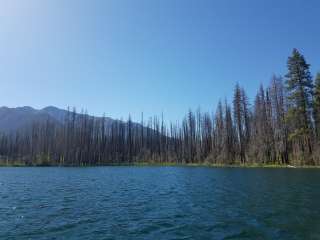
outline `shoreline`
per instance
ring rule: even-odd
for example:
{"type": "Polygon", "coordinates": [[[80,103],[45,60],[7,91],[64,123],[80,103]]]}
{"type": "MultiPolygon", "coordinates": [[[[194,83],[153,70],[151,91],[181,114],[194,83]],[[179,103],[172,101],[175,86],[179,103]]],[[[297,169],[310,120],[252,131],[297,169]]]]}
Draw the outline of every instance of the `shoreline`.
{"type": "Polygon", "coordinates": [[[123,166],[123,167],[127,166],[138,167],[198,167],[221,168],[268,168],[277,169],[281,168],[298,169],[320,169],[320,166],[305,165],[299,166],[301,165],[291,165],[269,164],[225,164],[203,163],[173,163],[167,162],[161,163],[139,162],[134,163],[113,163],[98,165],[65,165],[35,164],[29,165],[21,163],[6,164],[0,163],[0,168],[5,167],[63,167],[70,168],[75,167],[79,168],[96,167],[119,167],[123,166]]]}

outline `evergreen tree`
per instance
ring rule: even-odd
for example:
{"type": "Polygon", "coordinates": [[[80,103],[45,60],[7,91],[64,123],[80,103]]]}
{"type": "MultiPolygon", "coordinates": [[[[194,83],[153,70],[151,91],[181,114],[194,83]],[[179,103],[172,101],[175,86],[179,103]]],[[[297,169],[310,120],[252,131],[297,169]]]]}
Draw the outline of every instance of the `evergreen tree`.
{"type": "Polygon", "coordinates": [[[304,56],[296,49],[294,49],[292,55],[288,58],[287,67],[288,65],[288,70],[286,85],[288,97],[288,102],[289,106],[288,111],[287,118],[290,129],[290,133],[289,138],[292,142],[295,149],[294,152],[297,152],[299,155],[299,159],[303,160],[305,156],[305,153],[312,153],[311,142],[311,129],[312,131],[311,122],[311,117],[312,97],[313,85],[311,75],[309,69],[310,65],[306,63],[304,56]]]}
{"type": "Polygon", "coordinates": [[[245,162],[245,149],[244,151],[245,145],[245,140],[244,125],[243,121],[244,115],[243,106],[242,102],[243,102],[242,92],[240,87],[237,83],[234,92],[233,107],[234,113],[234,117],[237,131],[238,147],[239,150],[240,162],[243,163],[245,162]]]}
{"type": "Polygon", "coordinates": [[[314,103],[313,107],[314,111],[314,116],[315,130],[316,136],[318,141],[320,141],[320,72],[319,72],[316,77],[315,80],[314,97],[314,103]]]}

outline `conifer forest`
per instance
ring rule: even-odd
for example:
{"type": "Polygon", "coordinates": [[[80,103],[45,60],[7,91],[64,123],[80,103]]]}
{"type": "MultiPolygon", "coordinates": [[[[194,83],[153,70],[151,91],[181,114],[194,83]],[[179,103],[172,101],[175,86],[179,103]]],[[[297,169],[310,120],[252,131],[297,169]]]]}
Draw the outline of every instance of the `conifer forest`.
{"type": "Polygon", "coordinates": [[[133,122],[130,117],[125,121],[118,120],[106,125],[105,117],[95,118],[83,113],[77,113],[75,109],[69,110],[63,124],[58,124],[50,121],[34,122],[30,128],[8,134],[2,133],[0,137],[1,164],[47,165],[82,166],[117,164],[152,163],[243,165],[247,164],[302,165],[320,165],[320,73],[313,77],[310,72],[310,65],[298,50],[294,49],[287,62],[287,74],[283,76],[272,75],[269,86],[260,86],[254,99],[249,99],[244,88],[237,83],[233,90],[233,99],[224,99],[219,102],[214,112],[189,111],[180,123],[165,123],[162,116],[145,119],[142,114],[140,123],[133,122]]]}

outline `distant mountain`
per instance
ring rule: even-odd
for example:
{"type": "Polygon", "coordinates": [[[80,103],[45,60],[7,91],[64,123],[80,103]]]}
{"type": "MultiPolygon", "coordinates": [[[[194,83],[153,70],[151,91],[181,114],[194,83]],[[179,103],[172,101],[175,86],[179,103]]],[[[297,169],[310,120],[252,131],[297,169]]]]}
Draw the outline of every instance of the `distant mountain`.
{"type": "MultiPolygon", "coordinates": [[[[0,132],[7,133],[14,132],[20,129],[26,128],[34,122],[39,122],[48,120],[59,123],[63,123],[64,120],[68,112],[67,110],[60,109],[53,106],[49,106],[39,110],[33,108],[28,106],[11,108],[5,107],[0,107],[0,132]]],[[[119,120],[114,120],[110,118],[106,117],[105,120],[107,125],[119,120]]],[[[94,118],[99,118],[98,116],[94,118]]]]}

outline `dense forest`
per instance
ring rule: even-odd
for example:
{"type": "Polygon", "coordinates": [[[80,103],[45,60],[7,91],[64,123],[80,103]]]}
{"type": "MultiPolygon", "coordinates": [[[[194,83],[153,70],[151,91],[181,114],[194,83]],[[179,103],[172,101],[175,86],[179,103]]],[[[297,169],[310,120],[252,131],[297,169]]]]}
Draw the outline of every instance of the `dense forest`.
{"type": "Polygon", "coordinates": [[[219,102],[214,114],[190,110],[180,124],[165,124],[162,117],[155,117],[145,120],[142,113],[141,123],[134,123],[130,118],[126,121],[115,121],[110,125],[105,124],[104,118],[94,118],[86,114],[76,114],[76,110],[69,111],[63,124],[57,124],[49,120],[45,122],[35,122],[30,128],[9,134],[1,134],[0,139],[1,164],[52,165],[96,165],[129,163],[167,163],[245,164],[320,165],[320,73],[313,79],[310,73],[309,66],[302,54],[295,48],[287,62],[288,71],[284,77],[278,76],[272,76],[270,85],[266,87],[261,86],[258,90],[254,101],[250,102],[244,89],[236,83],[231,104],[226,100],[219,102]]]}

